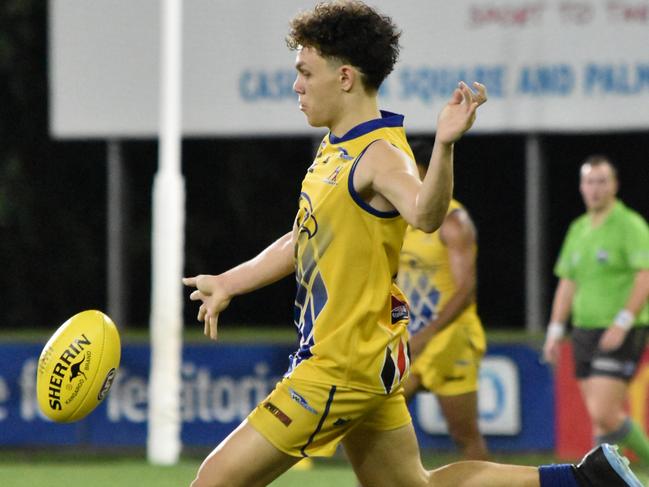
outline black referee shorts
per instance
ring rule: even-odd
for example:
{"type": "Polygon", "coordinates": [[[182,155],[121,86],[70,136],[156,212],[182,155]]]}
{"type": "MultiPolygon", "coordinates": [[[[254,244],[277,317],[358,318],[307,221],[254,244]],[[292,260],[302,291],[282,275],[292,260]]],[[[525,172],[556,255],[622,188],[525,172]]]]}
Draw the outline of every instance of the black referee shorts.
{"type": "Polygon", "coordinates": [[[593,376],[604,376],[615,377],[629,382],[637,370],[638,364],[643,353],[648,332],[647,326],[635,325],[628,333],[622,345],[617,349],[610,352],[603,352],[598,349],[599,340],[607,328],[597,329],[586,329],[575,327],[572,331],[573,354],[575,369],[575,375],[577,379],[583,379],[593,376]]]}

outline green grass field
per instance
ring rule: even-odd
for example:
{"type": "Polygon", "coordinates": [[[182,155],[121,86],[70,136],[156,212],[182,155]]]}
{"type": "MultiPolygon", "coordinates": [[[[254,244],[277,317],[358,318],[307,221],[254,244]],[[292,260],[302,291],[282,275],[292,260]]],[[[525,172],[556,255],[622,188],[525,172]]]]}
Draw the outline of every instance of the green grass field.
{"type": "MultiPolygon", "coordinates": [[[[201,457],[184,457],[177,466],[168,467],[150,466],[144,459],[142,453],[130,456],[69,451],[62,455],[54,453],[21,451],[0,451],[0,486],[5,487],[44,487],[82,483],[94,487],[169,487],[188,486],[192,479],[201,461],[201,457]]],[[[291,469],[279,479],[272,483],[272,487],[355,487],[355,476],[343,458],[316,459],[313,468],[306,470],[291,469]]],[[[494,461],[527,465],[551,463],[555,461],[549,454],[528,454],[526,455],[496,455],[494,461]]],[[[426,454],[423,462],[429,469],[454,461],[458,458],[449,454],[436,455],[426,454]]],[[[649,482],[649,475],[640,475],[643,484],[649,482]]]]}
{"type": "MultiPolygon", "coordinates": [[[[121,487],[166,487],[189,486],[200,463],[200,458],[183,458],[178,465],[171,467],[160,467],[148,465],[143,458],[107,457],[103,458],[95,454],[85,459],[82,451],[76,458],[69,455],[61,456],[38,454],[31,458],[29,452],[21,452],[21,456],[3,455],[0,461],[0,484],[4,487],[35,487],[70,484],[73,479],[81,480],[94,487],[113,487],[117,484],[121,487]]],[[[315,460],[313,468],[308,470],[292,469],[271,485],[277,487],[322,487],[334,485],[338,487],[355,486],[355,476],[343,459],[315,460]]],[[[444,463],[439,459],[435,464],[444,463]]]]}
{"type": "MultiPolygon", "coordinates": [[[[61,485],[68,485],[73,482],[83,482],[92,487],[169,487],[188,486],[193,479],[198,463],[185,461],[174,467],[155,467],[146,465],[143,461],[129,460],[99,462],[91,464],[74,465],[58,464],[54,462],[45,462],[37,465],[25,464],[0,465],[0,484],[4,487],[41,487],[61,485]]],[[[308,471],[290,471],[271,485],[279,487],[328,487],[334,485],[341,487],[355,485],[353,473],[345,467],[328,465],[308,471]]]]}

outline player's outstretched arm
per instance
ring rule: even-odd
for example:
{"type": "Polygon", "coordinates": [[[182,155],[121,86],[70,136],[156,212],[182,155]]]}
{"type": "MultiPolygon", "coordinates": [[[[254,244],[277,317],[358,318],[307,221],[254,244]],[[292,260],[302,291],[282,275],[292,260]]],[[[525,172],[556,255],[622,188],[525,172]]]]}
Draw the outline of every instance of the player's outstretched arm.
{"type": "Polygon", "coordinates": [[[474,83],[477,93],[470,89],[465,83],[461,83],[439,115],[437,133],[429,167],[423,182],[421,182],[413,162],[404,154],[386,141],[378,141],[369,147],[354,176],[354,186],[360,194],[368,194],[367,190],[371,188],[367,197],[371,205],[383,210],[393,209],[380,207],[383,203],[380,198],[371,195],[376,194],[385,199],[412,226],[429,233],[438,229],[444,220],[453,190],[453,145],[474,123],[478,106],[486,102],[487,97],[486,88],[478,83],[474,83]]]}
{"type": "Polygon", "coordinates": [[[420,227],[425,231],[431,232],[439,228],[444,220],[453,191],[453,159],[454,143],[462,137],[472,126],[475,121],[477,108],[487,101],[487,92],[485,86],[477,82],[473,82],[474,92],[465,82],[460,82],[449,101],[439,114],[438,119],[434,145],[429,166],[416,200],[416,217],[420,227]]]}
{"type": "Polygon", "coordinates": [[[289,232],[269,246],[254,258],[239,265],[219,275],[201,275],[183,278],[183,284],[196,289],[190,296],[191,301],[201,301],[198,313],[198,321],[205,322],[205,334],[212,339],[217,340],[217,325],[219,313],[226,309],[233,297],[250,292],[273,283],[294,272],[293,245],[293,232],[289,232]]]}

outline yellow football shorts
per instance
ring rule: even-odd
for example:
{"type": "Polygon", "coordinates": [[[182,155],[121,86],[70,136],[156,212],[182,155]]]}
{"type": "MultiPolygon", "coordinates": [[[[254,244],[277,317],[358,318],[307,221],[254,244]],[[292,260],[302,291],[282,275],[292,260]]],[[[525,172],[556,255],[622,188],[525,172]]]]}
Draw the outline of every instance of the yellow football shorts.
{"type": "Polygon", "coordinates": [[[289,455],[298,457],[317,456],[330,456],[334,454],[338,445],[346,434],[354,428],[361,426],[376,431],[386,431],[395,429],[410,424],[411,420],[401,386],[387,396],[363,391],[288,378],[284,378],[269,395],[248,415],[248,422],[279,450],[289,455]]]}
{"type": "Polygon", "coordinates": [[[478,387],[478,377],[480,363],[485,351],[486,343],[484,332],[480,323],[466,323],[456,322],[445,328],[430,340],[421,354],[417,356],[411,367],[411,373],[420,377],[423,387],[436,394],[444,396],[452,396],[477,391],[478,387]]]}

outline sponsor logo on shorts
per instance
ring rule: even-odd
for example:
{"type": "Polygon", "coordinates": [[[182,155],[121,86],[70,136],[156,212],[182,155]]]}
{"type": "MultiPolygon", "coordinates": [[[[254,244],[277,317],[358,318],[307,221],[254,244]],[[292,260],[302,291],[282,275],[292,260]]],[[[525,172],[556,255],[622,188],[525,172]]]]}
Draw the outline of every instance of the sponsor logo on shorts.
{"type": "Polygon", "coordinates": [[[284,425],[288,427],[293,420],[289,417],[275,405],[269,401],[266,401],[263,405],[264,408],[268,410],[271,414],[281,421],[284,425]]]}
{"type": "Polygon", "coordinates": [[[292,399],[305,409],[310,412],[317,415],[318,413],[314,408],[309,405],[307,400],[302,396],[294,390],[292,388],[288,388],[292,399]]]}

